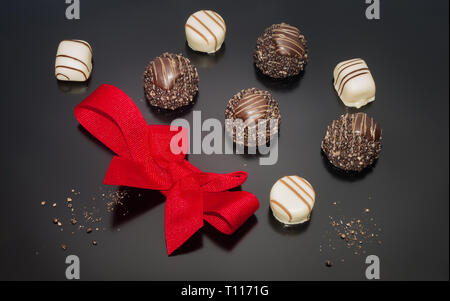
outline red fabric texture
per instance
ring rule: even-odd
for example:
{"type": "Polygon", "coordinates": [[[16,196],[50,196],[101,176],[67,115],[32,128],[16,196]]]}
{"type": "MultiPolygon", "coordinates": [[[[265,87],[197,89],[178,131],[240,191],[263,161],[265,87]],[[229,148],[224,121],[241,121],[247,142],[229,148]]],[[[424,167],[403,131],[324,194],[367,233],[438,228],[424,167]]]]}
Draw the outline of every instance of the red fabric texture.
{"type": "Polygon", "coordinates": [[[166,196],[165,213],[165,236],[168,255],[172,253],[202,227],[204,219],[221,232],[229,235],[235,232],[259,207],[259,202],[253,194],[243,191],[226,191],[245,183],[248,173],[241,171],[226,174],[204,173],[184,159],[187,148],[179,154],[174,154],[169,147],[174,134],[187,141],[187,131],[180,127],[173,129],[167,125],[148,125],[135,104],[123,91],[111,85],[102,85],[75,108],[75,116],[82,126],[117,155],[113,157],[104,180],[104,184],[127,186],[161,191],[166,196]]]}

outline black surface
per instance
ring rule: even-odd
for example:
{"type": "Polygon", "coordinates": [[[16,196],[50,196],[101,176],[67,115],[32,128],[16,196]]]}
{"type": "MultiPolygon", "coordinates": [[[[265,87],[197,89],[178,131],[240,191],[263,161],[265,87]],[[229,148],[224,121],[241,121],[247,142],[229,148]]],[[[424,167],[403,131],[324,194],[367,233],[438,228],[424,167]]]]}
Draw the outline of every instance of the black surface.
{"type": "Polygon", "coordinates": [[[65,19],[65,0],[52,1],[3,1],[0,13],[2,45],[1,64],[2,197],[0,204],[0,280],[64,280],[66,255],[75,254],[81,258],[81,279],[114,280],[364,280],[365,255],[355,255],[345,247],[319,252],[319,245],[326,245],[331,230],[329,216],[360,217],[365,207],[371,209],[370,215],[381,229],[382,245],[367,246],[367,253],[379,255],[381,262],[381,278],[385,280],[449,280],[449,183],[448,1],[381,1],[381,20],[370,21],[365,18],[365,1],[111,1],[81,1],[81,19],[73,22],[65,19]],[[255,87],[270,90],[279,102],[282,118],[278,163],[273,166],[260,166],[256,157],[239,155],[190,155],[188,160],[203,170],[216,172],[247,171],[250,176],[242,188],[255,194],[261,202],[260,210],[233,236],[227,237],[206,224],[175,256],[166,256],[163,222],[163,199],[157,192],[132,190],[134,196],[114,213],[107,213],[100,193],[116,188],[100,185],[113,154],[78,126],[72,109],[102,83],[117,85],[134,100],[149,123],[168,124],[173,117],[163,116],[152,110],[143,99],[142,76],[146,63],[164,51],[180,52],[190,57],[199,68],[200,92],[195,106],[181,116],[190,120],[193,110],[201,110],[203,118],[222,118],[227,100],[241,89],[255,87]],[[331,83],[333,68],[339,61],[361,56],[367,61],[377,85],[376,101],[361,110],[374,117],[382,126],[384,131],[382,155],[373,169],[353,179],[338,174],[328,167],[320,152],[320,143],[327,125],[347,110],[336,97],[331,83]],[[257,74],[252,63],[252,53],[256,39],[267,26],[282,21],[298,26],[308,39],[310,61],[302,77],[286,82],[274,82],[257,74]],[[274,221],[269,210],[268,194],[272,185],[280,176],[299,173],[314,185],[318,195],[311,222],[297,231],[281,229],[274,221]],[[84,92],[68,93],[57,83],[53,73],[54,58],[59,41],[66,38],[77,38],[89,41],[93,46],[95,63],[93,76],[84,92]],[[225,48],[215,57],[196,56],[185,44],[184,23],[189,14],[203,8],[216,9],[226,20],[228,29],[225,48]],[[73,200],[79,214],[85,206],[98,208],[106,230],[88,234],[73,229],[66,222],[70,216],[65,201],[73,188],[82,193],[73,200]],[[64,219],[64,232],[50,222],[54,216],[64,219]],[[325,267],[324,263],[328,258],[337,262],[332,268],[325,267]],[[67,252],[60,249],[60,243],[68,244],[67,252]],[[93,238],[100,243],[95,247],[90,244],[93,238]],[[59,203],[56,208],[48,207],[53,201],[59,203]],[[47,199],[46,209],[39,204],[47,199]]]}

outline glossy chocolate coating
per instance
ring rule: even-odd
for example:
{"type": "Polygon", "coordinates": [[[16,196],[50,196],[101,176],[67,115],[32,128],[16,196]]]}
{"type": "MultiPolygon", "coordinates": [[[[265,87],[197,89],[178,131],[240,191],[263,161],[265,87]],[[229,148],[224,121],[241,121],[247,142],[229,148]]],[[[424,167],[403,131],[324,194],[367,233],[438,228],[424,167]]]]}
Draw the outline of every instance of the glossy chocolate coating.
{"type": "Polygon", "coordinates": [[[358,113],[354,115],[352,122],[352,129],[355,134],[365,136],[368,140],[375,141],[380,140],[382,132],[381,127],[375,122],[373,118],[364,113],[358,113]]]}
{"type": "Polygon", "coordinates": [[[301,41],[299,38],[301,32],[297,28],[284,23],[282,23],[278,28],[273,29],[273,38],[276,44],[278,53],[284,55],[292,56],[293,55],[303,55],[305,51],[302,46],[301,41]]]}
{"type": "Polygon", "coordinates": [[[177,78],[181,75],[180,64],[174,59],[170,57],[159,57],[152,62],[153,73],[155,78],[155,84],[161,88],[167,90],[172,89],[175,84],[177,78]]]}
{"type": "Polygon", "coordinates": [[[259,94],[246,94],[240,101],[239,105],[235,109],[235,114],[236,118],[242,119],[246,123],[256,122],[259,119],[265,117],[268,106],[268,102],[263,95],[259,94]]]}

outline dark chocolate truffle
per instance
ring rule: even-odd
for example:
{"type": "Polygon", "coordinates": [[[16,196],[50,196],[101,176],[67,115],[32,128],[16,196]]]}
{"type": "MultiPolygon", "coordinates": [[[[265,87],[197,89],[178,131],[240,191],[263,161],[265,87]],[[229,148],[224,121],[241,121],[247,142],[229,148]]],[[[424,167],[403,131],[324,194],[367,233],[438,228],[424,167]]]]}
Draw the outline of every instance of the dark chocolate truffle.
{"type": "Polygon", "coordinates": [[[144,73],[144,86],[146,97],[150,104],[159,108],[173,110],[193,103],[196,94],[198,90],[198,73],[196,68],[192,65],[188,59],[179,54],[164,53],[150,62],[144,73]]]}
{"type": "Polygon", "coordinates": [[[268,144],[272,136],[278,133],[280,122],[280,113],[278,103],[269,92],[253,88],[242,90],[242,91],[233,96],[229,101],[225,111],[226,125],[227,132],[232,136],[235,143],[251,147],[268,144]]]}
{"type": "Polygon", "coordinates": [[[299,74],[303,69],[307,62],[308,54],[305,37],[301,33],[299,29],[284,23],[279,24],[275,24],[266,29],[260,37],[258,38],[254,55],[255,64],[262,73],[273,78],[283,78],[299,74]]]}
{"type": "Polygon", "coordinates": [[[322,142],[321,147],[331,164],[338,168],[348,171],[361,171],[365,168],[373,164],[376,159],[378,158],[382,148],[381,139],[382,141],[382,131],[379,125],[373,119],[364,113],[357,113],[355,114],[346,114],[341,116],[339,120],[334,120],[330,126],[328,126],[326,134],[322,142]]]}

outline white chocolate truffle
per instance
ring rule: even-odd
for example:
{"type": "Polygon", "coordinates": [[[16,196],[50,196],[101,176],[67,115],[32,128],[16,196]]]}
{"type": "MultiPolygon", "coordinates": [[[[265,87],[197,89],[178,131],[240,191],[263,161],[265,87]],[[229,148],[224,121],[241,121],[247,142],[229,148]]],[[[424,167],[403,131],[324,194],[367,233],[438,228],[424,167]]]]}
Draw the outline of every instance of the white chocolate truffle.
{"type": "Polygon", "coordinates": [[[196,51],[208,53],[215,53],[220,49],[225,39],[226,29],[226,24],[221,16],[215,12],[210,10],[201,10],[191,15],[188,19],[185,26],[186,38],[190,48],[196,51]]]}
{"type": "Polygon", "coordinates": [[[315,201],[315,192],[311,184],[307,180],[295,175],[293,176],[286,176],[278,180],[271,189],[270,196],[270,207],[275,218],[282,223],[290,225],[303,223],[309,220],[315,201]]]}
{"type": "Polygon", "coordinates": [[[343,102],[348,107],[354,107],[359,108],[375,100],[375,95],[376,89],[374,80],[368,67],[364,60],[357,58],[358,59],[353,59],[342,62],[337,65],[334,70],[334,86],[336,91],[343,102]]]}
{"type": "Polygon", "coordinates": [[[86,41],[80,40],[62,40],[59,45],[56,56],[55,65],[55,75],[58,80],[65,81],[83,82],[88,80],[91,74],[92,68],[92,55],[93,55],[91,46],[86,41]]]}

